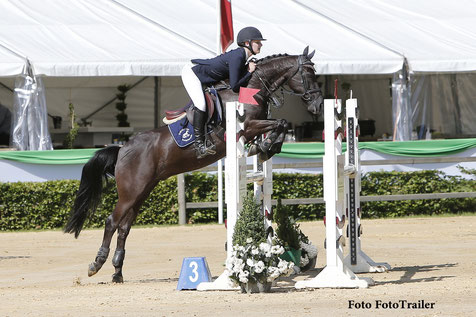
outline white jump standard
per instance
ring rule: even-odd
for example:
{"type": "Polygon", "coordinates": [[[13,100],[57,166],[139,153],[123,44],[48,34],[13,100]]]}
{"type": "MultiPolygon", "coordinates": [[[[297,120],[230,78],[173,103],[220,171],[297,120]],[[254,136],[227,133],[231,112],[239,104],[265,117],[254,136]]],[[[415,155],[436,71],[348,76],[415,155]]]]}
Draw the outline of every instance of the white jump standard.
{"type": "MultiPolygon", "coordinates": [[[[253,158],[253,172],[247,175],[247,166],[246,162],[244,137],[238,138],[240,130],[244,130],[244,121],[240,118],[244,118],[244,104],[237,102],[227,102],[226,107],[226,147],[225,172],[225,199],[227,207],[227,260],[231,257],[233,246],[232,239],[237,218],[242,208],[244,198],[246,194],[246,186],[248,182],[254,182],[254,189],[255,197],[262,201],[262,211],[265,218],[265,225],[267,229],[272,224],[266,215],[271,215],[272,173],[272,159],[262,163],[258,163],[257,154],[253,158]]],[[[198,285],[197,290],[203,291],[210,290],[237,290],[241,289],[232,282],[225,271],[214,281],[202,283],[198,285]]]]}
{"type": "Polygon", "coordinates": [[[348,99],[346,102],[346,116],[347,122],[346,126],[347,138],[347,150],[345,154],[346,164],[352,170],[350,174],[345,172],[345,188],[347,204],[346,215],[349,220],[347,230],[347,234],[350,243],[349,248],[349,253],[344,260],[344,264],[348,267],[355,273],[366,273],[385,272],[392,268],[388,263],[376,263],[362,251],[361,246],[361,212],[360,203],[361,177],[360,158],[358,146],[358,112],[357,99],[348,99]]]}
{"type": "Polygon", "coordinates": [[[294,287],[299,288],[365,288],[375,283],[371,278],[359,278],[354,273],[354,268],[358,268],[355,264],[364,261],[357,258],[361,257],[360,244],[360,207],[359,203],[360,187],[360,171],[358,151],[358,123],[356,114],[357,104],[356,99],[348,99],[346,105],[346,113],[342,112],[341,100],[326,99],[324,103],[325,143],[325,154],[323,159],[324,167],[323,171],[324,177],[324,198],[326,206],[326,267],[312,280],[298,281],[294,287]],[[351,265],[345,264],[344,255],[345,238],[343,230],[346,218],[350,220],[347,230],[350,242],[350,259],[351,265]],[[342,141],[344,132],[342,118],[347,116],[346,133],[348,142],[346,155],[342,154],[342,141]]]}

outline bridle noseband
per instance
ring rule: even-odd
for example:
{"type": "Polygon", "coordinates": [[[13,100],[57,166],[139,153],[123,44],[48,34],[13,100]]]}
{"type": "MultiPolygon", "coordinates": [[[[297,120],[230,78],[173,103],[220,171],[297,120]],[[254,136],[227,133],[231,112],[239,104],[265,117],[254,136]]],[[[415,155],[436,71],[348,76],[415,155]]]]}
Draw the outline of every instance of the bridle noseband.
{"type": "Polygon", "coordinates": [[[300,96],[303,100],[307,101],[311,100],[311,94],[321,91],[319,88],[310,89],[309,83],[306,77],[303,70],[305,66],[310,65],[313,69],[313,64],[311,60],[307,59],[304,55],[299,55],[296,69],[291,76],[288,77],[285,82],[278,86],[274,87],[267,82],[260,74],[257,68],[255,72],[258,78],[266,90],[268,92],[271,104],[276,108],[280,108],[284,102],[284,93],[292,95],[300,96]],[[301,83],[303,87],[304,91],[303,93],[297,93],[291,90],[284,88],[288,83],[298,72],[301,76],[301,83]],[[281,98],[274,96],[275,93],[278,88],[281,88],[281,98]]]}

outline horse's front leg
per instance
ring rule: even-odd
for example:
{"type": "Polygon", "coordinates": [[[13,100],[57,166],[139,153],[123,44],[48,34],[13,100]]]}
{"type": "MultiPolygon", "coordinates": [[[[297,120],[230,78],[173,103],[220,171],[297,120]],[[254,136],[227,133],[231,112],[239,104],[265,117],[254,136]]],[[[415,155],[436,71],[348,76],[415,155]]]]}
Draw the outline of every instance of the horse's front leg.
{"type": "MultiPolygon", "coordinates": [[[[276,130],[279,126],[278,120],[263,120],[254,119],[245,121],[245,125],[243,135],[248,143],[253,140],[258,136],[262,136],[260,135],[276,130]]],[[[248,156],[252,156],[257,154],[261,152],[260,146],[262,142],[259,144],[253,143],[249,149],[248,156]]]]}
{"type": "Polygon", "coordinates": [[[245,121],[244,130],[244,135],[247,141],[251,141],[252,140],[256,137],[263,134],[268,132],[273,131],[278,128],[280,124],[279,120],[272,119],[266,120],[260,120],[255,119],[251,120],[245,121]]]}
{"type": "MultiPolygon", "coordinates": [[[[252,145],[249,151],[249,156],[251,156],[260,153],[266,153],[270,150],[271,146],[280,140],[284,141],[284,137],[286,132],[287,125],[287,121],[283,119],[278,120],[250,120],[249,126],[245,126],[245,136],[248,141],[252,139],[261,134],[267,133],[267,136],[257,145],[252,145]]],[[[271,157],[272,155],[268,156],[271,157]]]]}

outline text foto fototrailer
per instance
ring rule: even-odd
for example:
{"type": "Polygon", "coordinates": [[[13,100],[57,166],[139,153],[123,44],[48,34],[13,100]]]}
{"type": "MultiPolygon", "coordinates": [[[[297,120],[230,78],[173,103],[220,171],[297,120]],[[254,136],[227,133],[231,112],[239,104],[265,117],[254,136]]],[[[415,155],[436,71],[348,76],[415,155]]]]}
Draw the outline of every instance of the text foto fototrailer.
{"type": "Polygon", "coordinates": [[[351,309],[433,309],[436,302],[425,302],[425,300],[411,301],[406,300],[390,301],[376,300],[373,302],[348,300],[348,308],[351,309]]]}

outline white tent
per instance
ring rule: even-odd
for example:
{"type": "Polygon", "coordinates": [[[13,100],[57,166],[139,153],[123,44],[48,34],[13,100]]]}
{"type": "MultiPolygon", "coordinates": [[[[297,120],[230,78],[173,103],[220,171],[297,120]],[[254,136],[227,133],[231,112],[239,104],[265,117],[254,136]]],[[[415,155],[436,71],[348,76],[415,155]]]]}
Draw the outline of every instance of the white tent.
{"type": "MultiPolygon", "coordinates": [[[[192,58],[213,56],[216,51],[217,36],[216,27],[216,0],[205,0],[201,1],[185,0],[181,2],[140,0],[103,0],[99,1],[83,0],[48,0],[39,2],[32,0],[19,0],[14,2],[0,1],[0,18],[3,22],[0,28],[1,45],[32,62],[38,75],[63,77],[68,76],[118,76],[125,75],[148,76],[176,76],[180,74],[181,66],[192,58]]],[[[354,74],[394,73],[402,66],[402,56],[383,47],[291,1],[251,1],[243,0],[233,2],[233,13],[235,30],[248,25],[256,25],[269,39],[262,55],[287,52],[291,54],[299,54],[307,44],[318,50],[316,57],[319,73],[354,74]]],[[[0,68],[0,76],[6,73],[0,68]]]]}
{"type": "MultiPolygon", "coordinates": [[[[23,58],[28,57],[38,74],[44,76],[49,113],[66,117],[68,103],[73,102],[80,117],[86,116],[115,94],[115,86],[124,83],[132,83],[140,79],[129,76],[161,76],[160,101],[162,109],[182,106],[188,99],[177,77],[183,64],[192,58],[205,58],[214,56],[217,49],[217,0],[154,1],[150,0],[47,0],[43,1],[25,0],[8,1],[0,0],[0,77],[15,76],[21,73],[23,58]]],[[[438,82],[450,82],[439,73],[476,72],[476,4],[467,0],[456,5],[446,1],[400,1],[396,4],[389,0],[352,1],[298,0],[234,0],[232,4],[235,34],[241,27],[253,25],[259,28],[267,39],[259,57],[279,53],[299,54],[307,44],[317,51],[314,59],[318,73],[350,81],[361,104],[364,116],[376,115],[382,117],[378,132],[387,131],[393,122],[388,107],[389,79],[402,68],[406,57],[410,71],[420,74],[434,74],[426,83],[434,86],[431,94],[437,94],[439,89],[438,82]],[[361,77],[340,77],[353,74],[361,77]]],[[[128,114],[133,125],[139,129],[152,128],[153,79],[149,79],[129,93],[128,114]]],[[[458,81],[461,127],[459,132],[466,134],[476,133],[475,128],[467,122],[475,108],[468,93],[476,84],[474,74],[465,74],[464,81],[458,81]]],[[[93,116],[93,125],[115,125],[113,104],[93,116]]],[[[434,97],[435,103],[441,103],[440,99],[447,100],[436,109],[450,109],[454,98],[445,94],[444,98],[434,97]]],[[[0,102],[8,104],[8,92],[0,89],[0,102]]],[[[296,114],[295,122],[307,116],[304,110],[296,114]]],[[[12,88],[13,78],[0,80],[12,88]]],[[[443,124],[442,131],[454,129],[454,125],[447,128],[443,124]]],[[[433,111],[433,120],[445,120],[437,117],[433,111]]],[[[457,96],[454,91],[449,90],[450,96],[457,96]]],[[[432,98],[427,98],[433,108],[432,98]]]]}
{"type": "Polygon", "coordinates": [[[405,56],[408,61],[411,71],[432,73],[445,72],[476,72],[476,2],[469,0],[454,2],[443,0],[420,1],[408,0],[393,1],[389,0],[371,0],[361,1],[343,0],[338,2],[321,0],[295,0],[294,3],[301,5],[321,16],[347,27],[352,32],[357,33],[377,43],[390,50],[405,56]]]}
{"type": "MultiPolygon", "coordinates": [[[[193,56],[199,55],[209,57],[213,56],[214,50],[198,45],[192,41],[145,19],[138,14],[121,6],[114,1],[103,0],[99,1],[81,0],[47,0],[43,1],[25,0],[8,1],[2,0],[0,4],[0,18],[2,22],[0,29],[0,45],[31,61],[38,75],[63,77],[68,76],[96,76],[145,75],[166,76],[179,74],[182,65],[193,56]]],[[[4,75],[4,70],[0,68],[0,75],[4,75]]]]}

